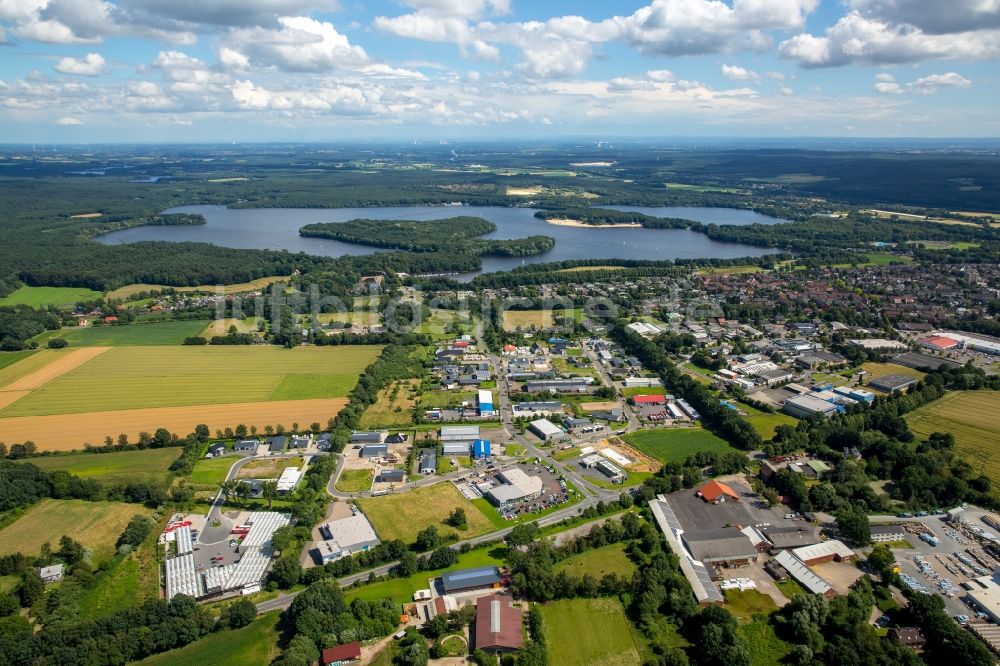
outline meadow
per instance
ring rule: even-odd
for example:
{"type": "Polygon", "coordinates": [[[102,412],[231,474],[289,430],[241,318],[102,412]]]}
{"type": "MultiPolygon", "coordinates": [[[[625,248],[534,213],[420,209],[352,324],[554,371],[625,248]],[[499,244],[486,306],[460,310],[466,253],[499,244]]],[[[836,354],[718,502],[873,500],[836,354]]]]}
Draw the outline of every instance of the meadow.
{"type": "Polygon", "coordinates": [[[280,631],[280,613],[273,612],[261,616],[248,626],[234,630],[225,630],[213,633],[184,647],[149,657],[135,664],[138,666],[203,666],[207,664],[223,666],[267,666],[279,653],[278,642],[280,631]]]}
{"type": "Polygon", "coordinates": [[[464,508],[469,528],[458,532],[464,539],[492,531],[494,527],[490,520],[468,500],[449,481],[395,494],[358,500],[357,504],[368,518],[382,542],[398,539],[408,543],[413,541],[419,531],[434,524],[442,534],[457,531],[443,522],[456,508],[464,508]]]}
{"type": "Polygon", "coordinates": [[[38,352],[31,350],[23,350],[25,351],[7,352],[0,352],[0,371],[11,365],[19,362],[38,352]]]}
{"type": "Polygon", "coordinates": [[[555,319],[557,315],[562,317],[570,316],[576,321],[580,321],[582,317],[582,309],[569,309],[567,310],[508,310],[503,313],[503,328],[507,331],[514,331],[520,328],[549,328],[555,326],[555,319]]]}
{"type": "Polygon", "coordinates": [[[141,483],[164,486],[168,485],[171,477],[169,466],[180,456],[181,448],[162,448],[97,454],[87,453],[31,458],[23,461],[49,471],[62,470],[83,478],[92,478],[104,484],[116,484],[141,483]]]}
{"type": "Polygon", "coordinates": [[[362,416],[360,424],[360,429],[377,429],[392,426],[404,426],[411,425],[413,421],[412,411],[419,399],[415,394],[420,384],[420,380],[415,379],[390,382],[390,385],[380,390],[376,402],[367,408],[362,416]]]}
{"type": "Polygon", "coordinates": [[[701,451],[708,451],[716,453],[725,453],[737,451],[726,442],[707,430],[698,428],[641,430],[625,435],[622,439],[640,451],[664,463],[673,462],[683,462],[688,456],[701,451]]]}
{"type": "Polygon", "coordinates": [[[969,461],[977,472],[985,473],[995,482],[1000,483],[1000,452],[996,446],[1000,439],[1000,422],[995,415],[1000,409],[1000,391],[960,391],[948,393],[943,397],[906,415],[906,420],[911,430],[922,439],[934,432],[949,432],[954,434],[957,452],[969,461]]]}
{"type": "Polygon", "coordinates": [[[216,458],[200,458],[195,464],[192,472],[188,479],[192,485],[207,486],[218,486],[225,481],[230,469],[241,458],[233,456],[225,456],[216,458]]]}
{"type": "Polygon", "coordinates": [[[560,562],[553,568],[556,572],[565,571],[568,575],[578,577],[589,575],[599,580],[606,574],[613,573],[629,578],[637,568],[625,551],[626,543],[616,543],[575,555],[560,562]]]}
{"type": "Polygon", "coordinates": [[[10,294],[0,299],[0,306],[7,306],[26,305],[36,308],[51,306],[59,308],[70,308],[79,302],[92,302],[103,298],[104,293],[85,288],[61,287],[44,287],[22,286],[10,294]]]}
{"type": "Polygon", "coordinates": [[[40,553],[43,544],[48,543],[56,550],[61,536],[67,535],[94,550],[96,562],[113,555],[115,542],[131,518],[137,514],[149,514],[141,505],[124,503],[45,499],[35,505],[17,520],[0,531],[0,554],[10,554],[16,552],[32,555],[40,553]]]}
{"type": "Polygon", "coordinates": [[[606,666],[630,666],[642,663],[639,651],[624,613],[623,607],[617,599],[601,598],[597,599],[574,599],[548,602],[540,606],[549,659],[550,663],[562,666],[590,666],[598,664],[606,666]]]}
{"type": "Polygon", "coordinates": [[[888,363],[866,362],[860,367],[868,373],[865,381],[889,374],[897,374],[918,379],[922,379],[927,373],[904,366],[893,363],[888,363]]]}
{"type": "Polygon", "coordinates": [[[794,418],[788,415],[781,413],[769,413],[758,410],[744,403],[739,403],[737,406],[748,414],[745,418],[764,440],[770,440],[774,435],[776,428],[780,425],[789,425],[794,427],[798,421],[794,418]]]}
{"type": "Polygon", "coordinates": [[[152,349],[137,347],[115,348],[40,386],[24,397],[0,411],[0,418],[193,405],[345,397],[353,387],[358,377],[380,351],[378,346],[304,347],[288,350],[272,346],[235,346],[211,347],[179,346],[152,349]]]}
{"type": "Polygon", "coordinates": [[[139,346],[180,345],[186,337],[199,336],[209,323],[207,320],[193,320],[175,321],[170,320],[126,325],[109,325],[65,328],[55,331],[46,331],[33,339],[43,345],[52,339],[59,338],[66,340],[70,346],[139,346]]]}
{"type": "Polygon", "coordinates": [[[361,492],[371,489],[374,477],[374,471],[369,469],[356,469],[354,470],[343,470],[338,479],[336,485],[337,490],[344,492],[361,492]]]}

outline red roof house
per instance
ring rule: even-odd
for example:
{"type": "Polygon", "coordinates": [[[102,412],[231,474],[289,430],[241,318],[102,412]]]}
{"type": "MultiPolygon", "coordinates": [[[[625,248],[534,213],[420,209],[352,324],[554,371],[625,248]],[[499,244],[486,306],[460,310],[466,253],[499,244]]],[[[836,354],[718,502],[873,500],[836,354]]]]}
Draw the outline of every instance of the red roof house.
{"type": "Polygon", "coordinates": [[[706,502],[713,503],[721,503],[729,501],[739,501],[739,495],[728,485],[715,480],[711,480],[705,484],[697,491],[697,495],[703,498],[706,502]]]}
{"type": "Polygon", "coordinates": [[[355,642],[324,649],[322,652],[321,661],[322,666],[341,666],[345,664],[351,664],[361,659],[361,647],[359,642],[355,642]]]}
{"type": "Polygon", "coordinates": [[[490,653],[518,651],[523,645],[521,609],[513,607],[511,597],[495,594],[478,599],[476,611],[475,634],[475,648],[490,653]]]}
{"type": "Polygon", "coordinates": [[[666,405],[666,397],[663,395],[649,395],[643,394],[641,395],[635,395],[631,397],[634,405],[666,405]]]}

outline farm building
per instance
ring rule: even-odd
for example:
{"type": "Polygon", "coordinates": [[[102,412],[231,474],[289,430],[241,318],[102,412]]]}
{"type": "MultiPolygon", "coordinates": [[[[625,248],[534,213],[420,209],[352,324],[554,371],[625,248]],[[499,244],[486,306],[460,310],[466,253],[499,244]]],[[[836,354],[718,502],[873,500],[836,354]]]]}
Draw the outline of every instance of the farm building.
{"type": "Polygon", "coordinates": [[[544,441],[548,441],[554,437],[564,434],[562,429],[547,419],[543,418],[530,422],[529,426],[529,430],[544,441]]]}
{"type": "Polygon", "coordinates": [[[807,418],[816,415],[827,417],[831,416],[838,411],[837,405],[817,397],[808,395],[800,395],[787,399],[784,404],[783,410],[792,416],[799,418],[807,418]]]}
{"type": "Polygon", "coordinates": [[[41,567],[39,571],[39,576],[45,584],[61,581],[63,577],[63,564],[59,563],[45,567],[41,567]]]}
{"type": "Polygon", "coordinates": [[[855,554],[839,540],[828,540],[813,545],[792,549],[792,553],[807,566],[811,566],[835,561],[840,562],[846,562],[854,559],[855,554]]]}
{"type": "Polygon", "coordinates": [[[361,658],[361,646],[359,642],[354,642],[323,649],[321,656],[321,666],[344,666],[360,662],[361,658]]]}
{"type": "Polygon", "coordinates": [[[283,470],[277,482],[277,489],[278,493],[283,495],[294,491],[301,479],[303,472],[297,467],[288,467],[283,470]]]}
{"type": "Polygon", "coordinates": [[[224,443],[219,442],[211,445],[208,449],[205,457],[208,458],[220,457],[226,454],[226,448],[224,443]]]}
{"type": "Polygon", "coordinates": [[[700,497],[708,503],[718,504],[728,502],[738,502],[740,498],[738,494],[728,485],[712,479],[697,490],[696,495],[700,497]]]}
{"type": "Polygon", "coordinates": [[[495,414],[493,398],[492,392],[488,390],[479,390],[477,400],[479,412],[479,415],[485,417],[490,417],[495,414]]]}
{"type": "Polygon", "coordinates": [[[696,561],[726,566],[741,566],[756,561],[759,553],[748,536],[735,527],[725,527],[716,529],[687,532],[683,533],[681,537],[687,550],[696,561]]]}
{"type": "Polygon", "coordinates": [[[387,433],[383,431],[353,431],[350,438],[350,443],[355,444],[380,444],[384,442],[387,433]]]}
{"type": "Polygon", "coordinates": [[[403,483],[405,474],[403,469],[382,469],[379,473],[375,480],[380,483],[403,483]]]}
{"type": "Polygon", "coordinates": [[[269,437],[267,441],[269,454],[274,455],[283,453],[285,451],[288,437],[284,436],[269,437]]]}
{"type": "Polygon", "coordinates": [[[834,596],[835,592],[832,586],[825,580],[816,574],[790,551],[781,551],[773,558],[783,569],[809,592],[829,597],[834,596]]]}
{"type": "Polygon", "coordinates": [[[895,374],[889,374],[872,379],[868,382],[868,386],[885,393],[894,393],[902,391],[911,386],[917,383],[917,379],[905,375],[895,374]]]}
{"type": "Polygon", "coordinates": [[[488,588],[500,589],[503,580],[499,568],[494,565],[473,568],[446,572],[441,575],[442,587],[446,594],[450,594],[488,588]]]}
{"type": "Polygon", "coordinates": [[[370,460],[387,457],[388,453],[388,444],[378,443],[380,444],[368,444],[363,446],[360,453],[360,457],[365,458],[370,460]]]}
{"type": "Polygon", "coordinates": [[[320,534],[326,540],[318,544],[322,563],[348,555],[366,551],[378,544],[379,540],[367,517],[360,513],[355,513],[353,516],[329,522],[319,528],[320,534]]]}
{"type": "Polygon", "coordinates": [[[653,406],[662,406],[667,404],[667,398],[663,395],[649,395],[642,394],[638,395],[632,396],[632,401],[634,405],[653,406]]]}
{"type": "Polygon", "coordinates": [[[432,451],[426,451],[421,457],[419,461],[418,470],[420,474],[436,474],[436,454],[432,451]]]}
{"type": "Polygon", "coordinates": [[[519,650],[523,645],[522,620],[520,609],[513,606],[511,597],[495,594],[477,599],[475,629],[475,648],[491,654],[513,652],[519,650]]]}
{"type": "Polygon", "coordinates": [[[871,538],[872,543],[884,543],[905,540],[905,531],[902,525],[874,525],[870,526],[871,538]]]}
{"type": "Polygon", "coordinates": [[[491,440],[476,439],[478,440],[474,440],[472,450],[473,458],[480,459],[491,457],[491,440]]]}
{"type": "Polygon", "coordinates": [[[501,508],[539,497],[542,493],[543,485],[541,478],[529,475],[519,468],[515,467],[501,472],[499,476],[505,484],[490,489],[487,493],[490,500],[501,508]]]}

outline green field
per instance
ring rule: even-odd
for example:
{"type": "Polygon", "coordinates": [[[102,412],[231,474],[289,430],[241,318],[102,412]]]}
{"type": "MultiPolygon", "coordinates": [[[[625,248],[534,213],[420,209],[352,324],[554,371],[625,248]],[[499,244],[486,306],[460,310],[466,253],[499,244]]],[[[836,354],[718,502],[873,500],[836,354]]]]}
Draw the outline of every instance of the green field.
{"type": "Polygon", "coordinates": [[[622,437],[626,442],[646,454],[664,463],[671,462],[682,462],[689,456],[700,451],[709,451],[717,453],[724,453],[737,451],[726,442],[712,433],[701,428],[687,428],[683,429],[661,429],[636,431],[622,437]]]}
{"type": "Polygon", "coordinates": [[[281,652],[278,648],[280,613],[270,613],[260,617],[248,626],[237,630],[225,630],[213,633],[184,647],[147,658],[136,664],[143,666],[205,666],[210,664],[214,666],[266,666],[281,652]]]}
{"type": "Polygon", "coordinates": [[[232,456],[225,456],[217,458],[202,458],[197,461],[189,478],[190,483],[195,485],[216,486],[221,485],[225,480],[231,468],[240,458],[232,456]]]}
{"type": "Polygon", "coordinates": [[[638,395],[666,395],[666,390],[662,387],[648,387],[642,388],[636,387],[634,388],[621,388],[621,394],[625,397],[632,397],[638,395]]]}
{"type": "Polygon", "coordinates": [[[579,577],[590,575],[599,581],[605,574],[614,573],[629,578],[636,567],[626,553],[624,543],[617,543],[580,553],[556,564],[555,571],[564,571],[569,575],[579,577]]]}
{"type": "Polygon", "coordinates": [[[419,389],[420,379],[408,379],[392,382],[386,387],[379,391],[377,401],[367,408],[362,416],[360,428],[368,430],[384,428],[392,426],[407,426],[413,424],[413,409],[419,399],[414,393],[419,389]]]}
{"type": "Polygon", "coordinates": [[[345,470],[341,472],[336,484],[337,489],[344,492],[359,492],[371,490],[374,474],[372,469],[358,469],[356,470],[345,470]]]}
{"type": "Polygon", "coordinates": [[[5,368],[27,358],[36,352],[32,350],[24,350],[26,351],[8,352],[0,352],[0,370],[5,368]]]}
{"type": "Polygon", "coordinates": [[[276,400],[345,397],[354,386],[360,374],[380,352],[379,346],[304,347],[288,350],[273,346],[178,346],[157,348],[131,347],[115,348],[56,378],[0,411],[0,417],[29,416],[190,405],[223,404],[276,400]],[[318,373],[324,373],[319,381],[314,381],[318,373]]]}
{"type": "Polygon", "coordinates": [[[180,345],[186,337],[199,336],[209,323],[206,319],[191,321],[168,321],[120,326],[99,326],[66,328],[41,334],[33,339],[42,344],[53,338],[63,338],[72,346],[139,346],[180,345]]]}
{"type": "Polygon", "coordinates": [[[110,568],[98,572],[92,585],[87,586],[81,594],[80,607],[87,609],[88,614],[94,617],[106,616],[134,605],[142,601],[158,598],[160,593],[160,567],[163,552],[158,542],[158,538],[169,517],[163,516],[158,525],[138,548],[128,556],[115,562],[110,568]]]}
{"type": "Polygon", "coordinates": [[[72,350],[68,349],[44,349],[34,352],[17,352],[0,354],[0,390],[12,382],[36,371],[55,361],[61,356],[69,355],[72,350]]]}
{"type": "Polygon", "coordinates": [[[549,659],[549,663],[561,666],[630,666],[642,663],[639,651],[620,602],[616,599],[601,598],[597,599],[574,599],[549,602],[540,606],[549,659]]]}
{"type": "Polygon", "coordinates": [[[780,425],[788,425],[795,426],[798,422],[794,417],[781,413],[769,413],[761,411],[744,403],[739,403],[737,407],[747,413],[746,419],[754,428],[763,439],[770,440],[774,435],[775,429],[780,425]]]}
{"type": "Polygon", "coordinates": [[[768,614],[778,609],[770,597],[756,590],[739,591],[735,590],[726,590],[723,592],[725,599],[725,608],[741,621],[749,622],[755,614],[768,614]]]}
{"type": "Polygon", "coordinates": [[[438,408],[442,408],[450,406],[459,406],[464,402],[475,403],[477,394],[473,392],[456,390],[457,391],[442,391],[424,391],[421,395],[419,401],[419,405],[421,409],[438,408]]]}
{"type": "Polygon", "coordinates": [[[26,305],[37,308],[47,306],[54,306],[60,308],[73,306],[79,302],[91,302],[104,298],[104,293],[84,288],[58,287],[39,287],[23,286],[8,295],[0,299],[0,306],[26,305]]]}
{"type": "Polygon", "coordinates": [[[370,521],[382,542],[398,539],[408,543],[413,541],[419,531],[431,525],[437,526],[439,533],[445,534],[456,530],[442,523],[455,508],[464,508],[469,528],[459,532],[464,539],[492,531],[494,527],[490,520],[468,500],[463,497],[451,482],[443,482],[413,490],[379,497],[358,500],[358,505],[370,521]]]}
{"type": "Polygon", "coordinates": [[[897,374],[918,379],[922,379],[927,373],[904,366],[893,363],[887,363],[867,362],[860,367],[868,373],[865,381],[885,375],[890,374],[897,374]]]}
{"type": "Polygon", "coordinates": [[[128,483],[143,483],[166,486],[170,479],[169,466],[180,456],[181,448],[162,448],[97,454],[89,453],[32,458],[24,461],[46,470],[63,470],[83,478],[93,478],[105,484],[128,483]]]}
{"type": "Polygon", "coordinates": [[[995,482],[1000,483],[1000,449],[996,446],[1000,439],[1000,422],[996,415],[1000,408],[1000,391],[961,391],[948,393],[943,397],[906,415],[906,420],[913,432],[924,439],[933,432],[949,432],[955,435],[957,452],[968,460],[975,470],[986,474],[995,482]]]}
{"type": "Polygon", "coordinates": [[[94,549],[96,562],[113,554],[115,542],[133,515],[149,513],[141,505],[110,502],[93,502],[78,500],[61,500],[45,499],[35,505],[17,520],[0,531],[0,554],[19,552],[29,555],[39,554],[43,543],[49,543],[55,550],[61,537],[67,535],[80,542],[86,547],[94,549]]]}

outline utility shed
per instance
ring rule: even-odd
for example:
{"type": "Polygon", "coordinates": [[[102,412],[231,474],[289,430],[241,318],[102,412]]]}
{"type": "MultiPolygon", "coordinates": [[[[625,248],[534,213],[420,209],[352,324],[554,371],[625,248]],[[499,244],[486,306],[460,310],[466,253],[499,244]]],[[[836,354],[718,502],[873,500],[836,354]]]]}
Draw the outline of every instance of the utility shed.
{"type": "Polygon", "coordinates": [[[478,599],[476,607],[475,648],[490,653],[518,651],[523,645],[521,610],[513,606],[511,598],[506,596],[494,594],[478,599]]]}

